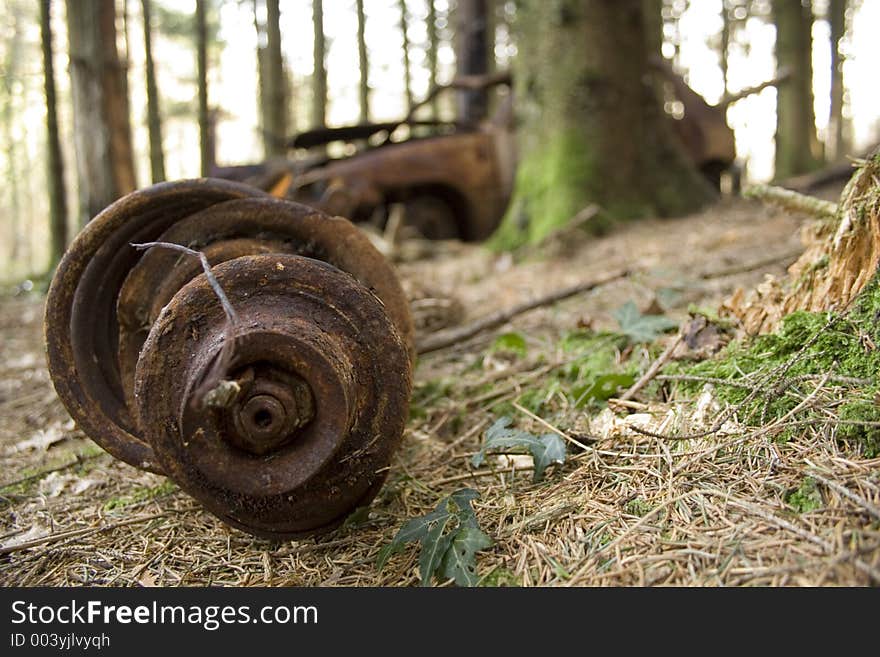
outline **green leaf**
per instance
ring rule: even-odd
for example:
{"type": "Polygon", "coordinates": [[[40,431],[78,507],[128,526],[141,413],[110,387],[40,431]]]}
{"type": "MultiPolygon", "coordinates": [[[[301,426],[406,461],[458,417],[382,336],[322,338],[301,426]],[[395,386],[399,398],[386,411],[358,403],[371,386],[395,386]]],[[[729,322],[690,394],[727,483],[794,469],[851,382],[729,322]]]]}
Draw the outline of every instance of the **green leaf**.
{"type": "Polygon", "coordinates": [[[614,311],[613,315],[620,325],[621,332],[629,338],[632,343],[652,342],[663,333],[676,327],[678,323],[664,316],[646,315],[641,314],[634,302],[630,301],[614,311]]]}
{"type": "Polygon", "coordinates": [[[449,499],[455,503],[459,510],[458,516],[462,523],[474,527],[478,527],[478,522],[472,506],[471,501],[480,497],[479,493],[475,489],[466,488],[456,491],[450,495],[449,499]]]}
{"type": "Polygon", "coordinates": [[[453,515],[449,515],[437,522],[433,526],[421,540],[421,549],[419,557],[419,567],[422,586],[429,586],[433,574],[440,565],[453,539],[453,533],[444,533],[448,525],[453,521],[453,515]]]}
{"type": "Polygon", "coordinates": [[[560,464],[564,463],[566,456],[566,446],[564,441],[558,434],[544,434],[538,438],[540,445],[530,448],[534,461],[533,480],[537,482],[543,478],[544,470],[550,465],[555,463],[560,464]]]}
{"type": "Polygon", "coordinates": [[[546,434],[538,436],[525,431],[508,428],[512,418],[504,417],[498,420],[487,430],[481,450],[472,459],[472,465],[477,468],[484,462],[486,454],[490,452],[499,453],[509,453],[526,450],[534,457],[534,481],[538,481],[543,478],[544,471],[549,464],[556,463],[563,463],[566,455],[566,446],[562,439],[556,434],[546,434]]]}
{"type": "Polygon", "coordinates": [[[435,523],[449,516],[448,505],[448,498],[444,498],[433,511],[424,516],[407,521],[397,533],[389,544],[381,549],[377,558],[377,568],[381,570],[387,562],[390,556],[403,550],[407,543],[422,540],[428,533],[435,523]]]}
{"type": "Polygon", "coordinates": [[[492,539],[476,527],[461,527],[455,534],[450,546],[446,553],[442,564],[444,577],[453,578],[458,586],[475,586],[479,579],[476,573],[476,553],[493,545],[492,539]]]}
{"type": "Polygon", "coordinates": [[[490,351],[504,351],[511,352],[519,356],[525,356],[527,352],[527,346],[525,338],[522,334],[514,332],[510,332],[499,335],[494,341],[490,351]]]}
{"type": "Polygon", "coordinates": [[[618,390],[622,388],[626,389],[633,385],[635,381],[635,376],[628,374],[608,374],[597,377],[590,385],[576,387],[572,390],[575,400],[575,405],[578,409],[582,407],[591,400],[605,401],[617,394],[618,390]]]}
{"type": "Polygon", "coordinates": [[[477,581],[476,568],[476,551],[492,546],[492,540],[480,530],[471,502],[479,497],[479,493],[471,488],[458,490],[440,501],[435,509],[424,516],[410,520],[402,526],[391,542],[380,550],[377,566],[382,569],[391,555],[402,550],[407,543],[420,541],[419,570],[422,586],[429,586],[434,575],[440,576],[450,572],[446,577],[452,578],[460,585],[471,585],[477,581]]]}

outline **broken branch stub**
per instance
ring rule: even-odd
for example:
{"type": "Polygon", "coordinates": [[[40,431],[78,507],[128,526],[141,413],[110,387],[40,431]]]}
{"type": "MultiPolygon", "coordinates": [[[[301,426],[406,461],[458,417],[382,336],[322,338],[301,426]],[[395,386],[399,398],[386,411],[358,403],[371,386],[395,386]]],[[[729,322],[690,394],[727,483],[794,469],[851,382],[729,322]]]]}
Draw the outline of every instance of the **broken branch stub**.
{"type": "Polygon", "coordinates": [[[80,427],[109,452],[135,466],[165,474],[222,520],[247,532],[271,538],[301,537],[334,528],[354,509],[369,502],[382,485],[390,460],[402,437],[411,389],[412,325],[406,300],[391,267],[352,224],[291,202],[277,200],[243,185],[205,179],[157,185],[122,198],[94,219],[72,245],[58,269],[47,299],[46,338],[50,370],[58,394],[80,427]],[[171,246],[137,251],[130,242],[171,246]],[[89,272],[109,272],[104,279],[89,272]]]}

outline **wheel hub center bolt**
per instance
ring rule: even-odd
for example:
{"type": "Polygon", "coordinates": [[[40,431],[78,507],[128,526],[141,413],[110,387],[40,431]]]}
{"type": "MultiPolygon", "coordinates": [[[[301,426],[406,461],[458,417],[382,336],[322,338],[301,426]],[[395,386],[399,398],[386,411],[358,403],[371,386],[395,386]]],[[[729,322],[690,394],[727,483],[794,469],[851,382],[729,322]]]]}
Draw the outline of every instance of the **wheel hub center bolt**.
{"type": "Polygon", "coordinates": [[[227,435],[230,442],[240,448],[259,456],[275,451],[293,440],[300,429],[306,426],[315,416],[314,396],[308,384],[298,376],[286,374],[283,382],[266,378],[259,378],[254,381],[240,402],[235,403],[230,410],[233,428],[227,435]]]}

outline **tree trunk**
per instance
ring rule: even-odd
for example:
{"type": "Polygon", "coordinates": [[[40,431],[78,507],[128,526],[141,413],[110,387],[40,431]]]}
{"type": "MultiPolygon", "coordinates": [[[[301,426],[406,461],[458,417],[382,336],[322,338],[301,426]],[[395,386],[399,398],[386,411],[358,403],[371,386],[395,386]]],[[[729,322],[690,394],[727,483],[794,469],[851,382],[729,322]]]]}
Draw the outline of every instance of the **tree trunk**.
{"type": "Polygon", "coordinates": [[[793,72],[789,81],[777,89],[776,169],[775,175],[778,180],[813,170],[820,164],[821,157],[815,125],[812,85],[812,41],[811,34],[813,18],[811,6],[794,1],[772,3],[773,16],[777,32],[775,49],[777,68],[787,67],[793,72]]]}
{"type": "Polygon", "coordinates": [[[405,0],[399,0],[400,18],[400,27],[402,35],[402,53],[404,68],[404,80],[406,104],[406,112],[411,111],[414,103],[412,92],[410,52],[410,45],[408,31],[408,12],[405,0]]]}
{"type": "MultiPolygon", "coordinates": [[[[650,81],[647,40],[641,0],[561,0],[553,12],[538,0],[525,0],[518,6],[516,38],[519,50],[514,63],[515,90],[520,126],[518,134],[521,155],[513,196],[506,217],[494,240],[497,247],[510,248],[528,240],[536,243],[593,202],[601,206],[604,218],[628,218],[653,214],[662,216],[679,215],[696,209],[714,197],[711,188],[688,161],[675,140],[650,81]]],[[[593,228],[599,229],[602,223],[592,222],[593,228]]]]}
{"type": "Polygon", "coordinates": [[[11,36],[6,48],[2,81],[4,96],[2,116],[4,148],[7,167],[6,178],[10,196],[9,227],[10,235],[9,262],[19,261],[21,254],[21,197],[19,183],[20,172],[18,165],[18,144],[13,131],[13,123],[15,115],[15,95],[14,84],[19,76],[19,65],[21,58],[22,35],[24,28],[19,5],[13,5],[10,18],[11,36]]]}
{"type": "Polygon", "coordinates": [[[721,70],[723,83],[723,94],[727,94],[729,90],[729,61],[728,56],[730,47],[731,31],[731,9],[728,4],[728,0],[722,0],[721,11],[722,26],[719,43],[719,65],[721,70]]]}
{"type": "Polygon", "coordinates": [[[74,114],[74,139],[76,148],[80,203],[80,220],[83,224],[119,197],[134,190],[136,186],[131,140],[128,100],[126,93],[125,73],[117,53],[115,21],[115,0],[67,0],[67,18],[71,84],[74,114]]]}
{"type": "Polygon", "coordinates": [[[200,140],[200,170],[202,176],[208,176],[212,166],[211,131],[208,106],[207,69],[207,25],[205,0],[196,0],[196,10],[195,33],[197,56],[197,73],[198,121],[200,140]]]}
{"type": "Polygon", "coordinates": [[[327,84],[325,41],[323,22],[323,0],[313,0],[313,21],[314,35],[313,68],[312,109],[312,123],[314,128],[324,127],[326,123],[327,84]]]}
{"type": "MultiPolygon", "coordinates": [[[[460,0],[456,8],[457,16],[457,74],[461,76],[472,75],[484,75],[488,73],[489,49],[487,0],[460,0]]],[[[488,116],[488,95],[485,89],[479,90],[462,90],[458,92],[458,117],[461,122],[476,124],[488,116]]]]}
{"type": "MultiPolygon", "coordinates": [[[[434,0],[427,0],[427,23],[426,27],[428,40],[427,60],[429,71],[429,91],[437,87],[438,51],[439,49],[439,42],[436,11],[434,0]]],[[[431,110],[432,116],[435,120],[439,118],[439,105],[437,97],[431,100],[431,110]]]]}
{"type": "Polygon", "coordinates": [[[147,100],[147,123],[149,138],[149,150],[151,177],[153,183],[164,181],[166,177],[164,160],[162,130],[157,87],[152,50],[151,0],[142,0],[142,8],[144,35],[145,63],[145,69],[147,100]]]}
{"type": "Polygon", "coordinates": [[[265,152],[267,157],[282,156],[286,153],[287,124],[288,108],[283,57],[281,47],[280,16],[279,0],[266,0],[267,18],[266,28],[267,44],[265,54],[265,122],[263,130],[265,152]]]}
{"type": "Polygon", "coordinates": [[[360,77],[359,82],[360,120],[363,124],[369,122],[370,113],[369,100],[369,73],[368,56],[365,35],[365,20],[364,4],[363,0],[356,0],[357,24],[357,35],[360,77]]]}
{"type": "Polygon", "coordinates": [[[49,271],[53,271],[63,255],[68,241],[67,218],[67,201],[64,180],[64,170],[58,128],[51,23],[51,0],[41,0],[40,6],[41,39],[43,62],[45,103],[46,103],[47,155],[47,180],[49,196],[50,224],[50,238],[49,271]]]}
{"type": "Polygon", "coordinates": [[[843,114],[844,88],[843,79],[843,58],[840,51],[840,44],[846,33],[846,20],[847,0],[829,0],[828,12],[830,28],[831,63],[830,113],[828,131],[828,160],[833,161],[841,159],[851,150],[847,139],[845,122],[843,114]]]}

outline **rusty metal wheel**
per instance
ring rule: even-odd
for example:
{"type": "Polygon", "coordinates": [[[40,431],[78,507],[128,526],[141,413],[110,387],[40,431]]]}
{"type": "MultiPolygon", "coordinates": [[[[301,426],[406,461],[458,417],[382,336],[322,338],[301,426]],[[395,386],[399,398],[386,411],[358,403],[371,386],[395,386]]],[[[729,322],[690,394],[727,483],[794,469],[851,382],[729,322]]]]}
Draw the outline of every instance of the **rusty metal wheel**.
{"type": "Polygon", "coordinates": [[[390,265],[353,224],[292,202],[274,199],[252,187],[224,181],[203,179],[156,185],[121,199],[99,214],[76,239],[56,271],[47,299],[45,328],[49,367],[57,392],[79,426],[111,454],[137,467],[168,474],[223,519],[243,529],[267,536],[300,535],[334,524],[356,499],[369,499],[382,480],[370,474],[378,459],[386,464],[401,434],[410,386],[413,332],[407,301],[390,265]],[[224,414],[192,404],[193,382],[204,378],[204,366],[217,356],[220,307],[197,260],[169,250],[136,251],[130,243],[155,241],[184,245],[202,251],[244,311],[235,327],[233,375],[243,391],[224,414]],[[380,362],[397,387],[384,398],[378,392],[386,382],[372,369],[380,362]],[[345,478],[332,469],[336,459],[345,459],[345,478]],[[214,450],[210,458],[196,448],[203,439],[214,450]],[[359,432],[367,425],[373,433],[365,443],[359,432]],[[365,470],[353,474],[352,464],[363,463],[365,470]],[[156,351],[165,340],[175,347],[156,351]],[[191,428],[202,430],[193,443],[191,428]],[[189,352],[174,351],[184,343],[189,352]],[[384,402],[369,402],[377,394],[384,402]]]}
{"type": "Polygon", "coordinates": [[[265,195],[255,188],[216,179],[156,185],[125,196],[97,215],[74,240],[56,270],[47,296],[44,326],[49,370],[60,398],[79,427],[105,449],[119,459],[146,470],[161,472],[150,447],[135,426],[125,399],[117,355],[119,328],[116,311],[117,297],[126,277],[142,256],[129,243],[155,240],[174,223],[187,216],[225,201],[265,195]]]}
{"type": "Polygon", "coordinates": [[[180,486],[226,522],[259,535],[277,538],[303,535],[337,525],[350,511],[377,492],[404,431],[411,383],[408,350],[378,299],[350,276],[324,263],[298,256],[270,254],[235,258],[214,268],[214,273],[240,318],[234,340],[234,354],[226,378],[235,382],[240,390],[229,404],[205,410],[195,393],[217,359],[228,321],[204,275],[197,277],[176,294],[153,325],[137,365],[134,394],[140,426],[144,428],[162,467],[180,486]]]}

